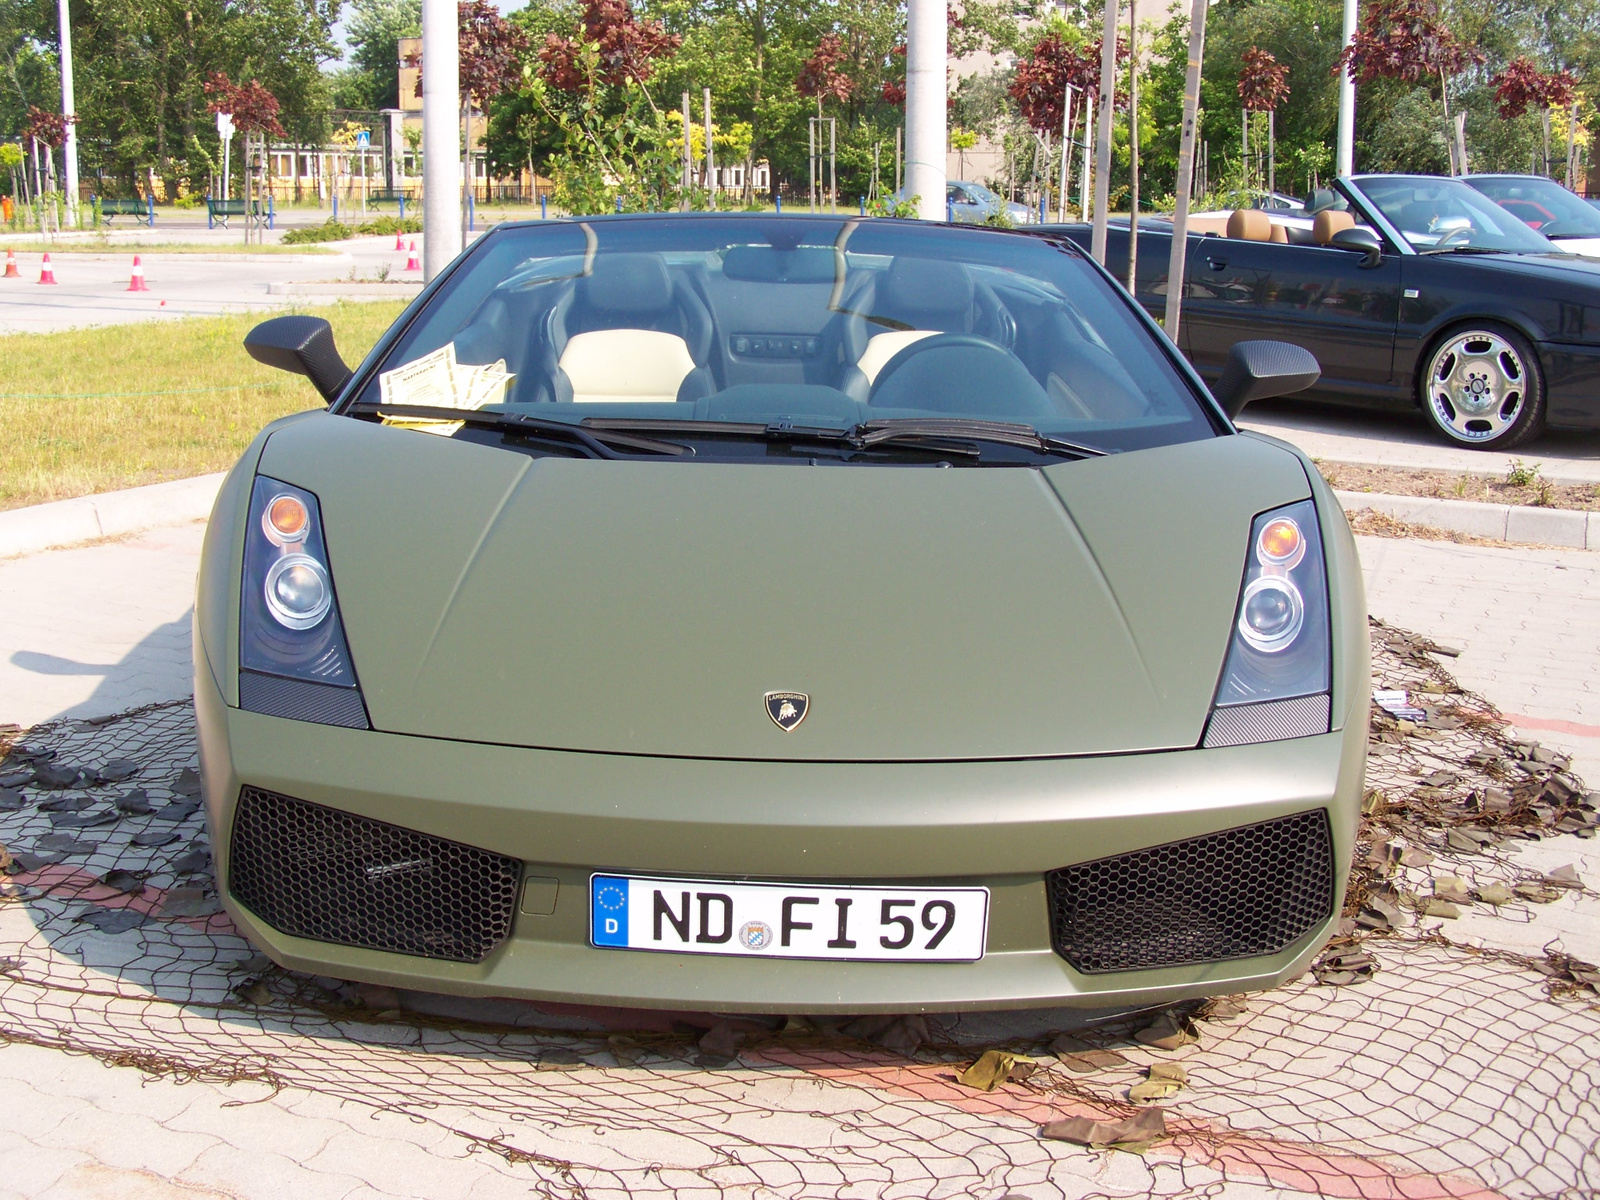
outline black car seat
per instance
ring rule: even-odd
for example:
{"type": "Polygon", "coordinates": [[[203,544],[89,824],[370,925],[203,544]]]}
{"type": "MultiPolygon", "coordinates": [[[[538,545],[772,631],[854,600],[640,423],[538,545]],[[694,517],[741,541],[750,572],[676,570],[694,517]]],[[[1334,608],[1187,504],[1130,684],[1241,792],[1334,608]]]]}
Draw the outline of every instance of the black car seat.
{"type": "Polygon", "coordinates": [[[555,400],[580,403],[693,401],[716,390],[709,365],[712,336],[712,316],[687,282],[673,279],[660,255],[639,253],[597,255],[591,270],[548,310],[541,340],[555,400]]]}

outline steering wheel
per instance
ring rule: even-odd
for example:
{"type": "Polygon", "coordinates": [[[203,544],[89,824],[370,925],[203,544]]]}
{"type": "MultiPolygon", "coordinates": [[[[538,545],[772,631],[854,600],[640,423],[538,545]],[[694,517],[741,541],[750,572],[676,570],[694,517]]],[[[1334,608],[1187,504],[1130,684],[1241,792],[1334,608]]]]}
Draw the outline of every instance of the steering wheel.
{"type": "Polygon", "coordinates": [[[1443,249],[1458,242],[1464,243],[1470,239],[1474,232],[1471,226],[1453,228],[1441,237],[1432,249],[1443,249]]]}
{"type": "Polygon", "coordinates": [[[1054,416],[1054,411],[1043,389],[1015,354],[984,337],[965,333],[941,333],[925,337],[900,349],[878,372],[867,403],[879,407],[894,407],[1000,419],[1034,421],[1054,416]]]}

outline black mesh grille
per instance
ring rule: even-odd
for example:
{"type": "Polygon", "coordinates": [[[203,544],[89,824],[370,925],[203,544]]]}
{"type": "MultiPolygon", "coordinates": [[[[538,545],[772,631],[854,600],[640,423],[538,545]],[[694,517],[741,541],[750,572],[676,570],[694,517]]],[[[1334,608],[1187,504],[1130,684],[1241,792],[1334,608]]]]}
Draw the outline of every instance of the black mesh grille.
{"type": "Polygon", "coordinates": [[[232,833],[229,882],[233,896],[274,929],[286,934],[336,944],[463,962],[481,962],[510,932],[522,862],[515,859],[286,796],[247,787],[242,790],[232,833]]]}
{"type": "Polygon", "coordinates": [[[1335,890],[1331,831],[1325,810],[1320,809],[1059,869],[1047,875],[1054,948],[1078,970],[1091,973],[1192,964],[1271,954],[1284,949],[1331,914],[1335,890]]]}

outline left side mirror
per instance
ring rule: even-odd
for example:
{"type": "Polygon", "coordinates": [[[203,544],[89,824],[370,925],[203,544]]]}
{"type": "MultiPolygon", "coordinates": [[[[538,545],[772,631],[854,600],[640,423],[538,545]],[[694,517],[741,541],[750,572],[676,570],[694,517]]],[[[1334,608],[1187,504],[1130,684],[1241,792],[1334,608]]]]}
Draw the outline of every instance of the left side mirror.
{"type": "Polygon", "coordinates": [[[1329,245],[1334,248],[1359,252],[1364,256],[1361,264],[1362,268],[1372,268],[1381,264],[1382,256],[1382,243],[1376,234],[1370,229],[1359,227],[1345,228],[1335,233],[1330,240],[1329,245]]]}
{"type": "Polygon", "coordinates": [[[1236,417],[1246,405],[1257,400],[1295,393],[1313,385],[1320,376],[1320,367],[1314,356],[1304,348],[1286,342],[1267,340],[1250,340],[1236,343],[1230,351],[1228,361],[1222,375],[1211,391],[1231,420],[1236,417]]]}
{"type": "Polygon", "coordinates": [[[331,327],[327,319],[305,315],[289,315],[268,320],[255,326],[245,337],[244,346],[251,357],[266,365],[307,376],[325,401],[331,403],[339,394],[352,375],[336,348],[331,327]]]}

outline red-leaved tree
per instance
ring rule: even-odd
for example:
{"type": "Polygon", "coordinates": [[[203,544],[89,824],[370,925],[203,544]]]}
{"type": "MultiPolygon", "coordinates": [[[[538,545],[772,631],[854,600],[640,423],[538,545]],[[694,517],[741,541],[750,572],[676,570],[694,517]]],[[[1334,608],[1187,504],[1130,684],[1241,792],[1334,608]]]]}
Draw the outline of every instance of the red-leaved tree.
{"type": "Polygon", "coordinates": [[[1288,95],[1290,91],[1287,81],[1288,67],[1277,63],[1274,55],[1253,46],[1243,52],[1237,88],[1244,109],[1251,112],[1272,112],[1288,95]]]}
{"type": "Polygon", "coordinates": [[[53,149],[58,147],[64,143],[68,125],[77,122],[76,116],[68,117],[30,105],[28,109],[28,119],[23,131],[23,137],[37,142],[53,149]]]}
{"type": "Polygon", "coordinates": [[[831,97],[842,103],[848,101],[854,90],[854,82],[841,65],[849,61],[841,37],[833,32],[822,36],[814,53],[804,64],[795,82],[796,89],[802,95],[817,100],[819,107],[824,99],[831,97]]]}
{"type": "MultiPolygon", "coordinates": [[[[1058,33],[1052,32],[1036,43],[1028,56],[1017,63],[1013,80],[1008,90],[1020,113],[1030,126],[1041,133],[1060,130],[1063,124],[1066,89],[1069,85],[1083,95],[1097,87],[1099,79],[1099,43],[1081,50],[1067,44],[1058,33]]],[[[1126,44],[1118,42],[1118,62],[1126,59],[1126,44]]]]}
{"type": "Polygon", "coordinates": [[[582,66],[583,43],[595,46],[599,61],[598,76],[593,82],[617,87],[632,82],[643,85],[652,77],[657,61],[673,57],[683,38],[667,32],[659,20],[636,18],[627,0],[584,0],[580,37],[574,39],[550,32],[538,55],[541,62],[541,75],[553,88],[576,93],[591,82],[582,66]]]}
{"type": "Polygon", "coordinates": [[[1577,81],[1568,70],[1546,73],[1525,57],[1518,57],[1490,79],[1501,118],[1518,119],[1531,109],[1541,110],[1545,171],[1549,170],[1550,146],[1550,111],[1555,108],[1567,108],[1575,98],[1577,81]]]}
{"type": "Polygon", "coordinates": [[[247,133],[266,133],[279,138],[287,136],[278,119],[280,106],[276,97],[255,79],[236,85],[224,72],[214,72],[204,85],[210,113],[232,113],[234,127],[247,133]]]}

